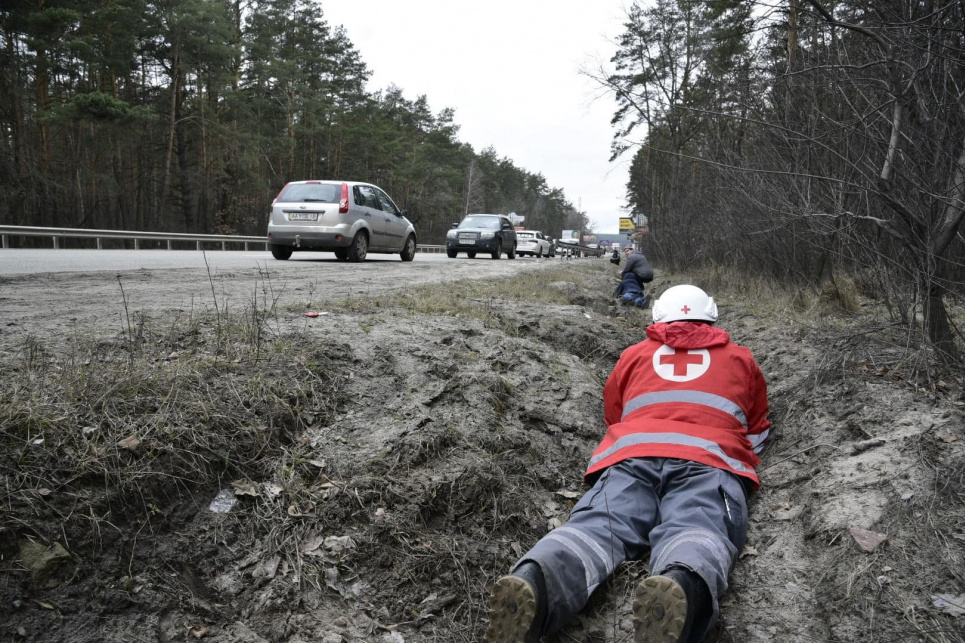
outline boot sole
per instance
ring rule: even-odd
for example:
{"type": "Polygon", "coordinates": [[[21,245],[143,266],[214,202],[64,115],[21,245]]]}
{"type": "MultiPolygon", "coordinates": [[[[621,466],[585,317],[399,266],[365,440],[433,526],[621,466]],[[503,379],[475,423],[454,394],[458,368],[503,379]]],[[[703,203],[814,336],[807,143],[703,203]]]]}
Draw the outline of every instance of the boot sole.
{"type": "Polygon", "coordinates": [[[683,588],[673,579],[663,576],[651,576],[640,583],[635,592],[633,603],[633,619],[635,631],[635,643],[679,643],[686,625],[687,613],[687,600],[683,588]]]}
{"type": "Polygon", "coordinates": [[[529,635],[535,619],[537,610],[537,599],[535,591],[527,582],[520,578],[512,576],[506,576],[499,579],[494,585],[491,592],[490,623],[483,640],[486,643],[535,643],[540,637],[533,638],[529,635]]]}

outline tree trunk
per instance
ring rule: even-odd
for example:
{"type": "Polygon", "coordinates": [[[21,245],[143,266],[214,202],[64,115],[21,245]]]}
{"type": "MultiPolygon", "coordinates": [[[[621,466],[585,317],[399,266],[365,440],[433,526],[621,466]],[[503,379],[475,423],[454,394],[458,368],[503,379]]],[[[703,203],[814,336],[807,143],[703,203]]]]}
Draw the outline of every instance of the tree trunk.
{"type": "Polygon", "coordinates": [[[176,46],[172,63],[171,102],[169,123],[162,184],[156,205],[155,220],[156,224],[162,222],[170,181],[171,170],[177,122],[178,105],[180,101],[180,84],[181,80],[179,42],[176,46]]]}

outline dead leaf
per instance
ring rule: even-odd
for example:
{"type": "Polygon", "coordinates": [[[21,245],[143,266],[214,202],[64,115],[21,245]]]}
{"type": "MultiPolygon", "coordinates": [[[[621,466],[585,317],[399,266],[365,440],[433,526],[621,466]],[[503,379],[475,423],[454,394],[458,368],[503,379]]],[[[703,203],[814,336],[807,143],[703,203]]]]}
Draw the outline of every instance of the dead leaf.
{"type": "Polygon", "coordinates": [[[851,527],[849,532],[862,550],[868,552],[872,552],[878,545],[887,540],[887,535],[860,528],[851,527]]]}
{"type": "Polygon", "coordinates": [[[758,556],[759,552],[756,548],[750,545],[745,544],[742,550],[739,555],[739,559],[751,556],[758,556]]]}
{"type": "Polygon", "coordinates": [[[339,578],[339,574],[337,568],[333,567],[325,567],[324,574],[326,585],[335,590],[341,592],[339,578]]]}
{"type": "Polygon", "coordinates": [[[325,550],[335,557],[339,557],[356,548],[356,544],[350,536],[329,536],[324,539],[324,544],[325,550]]]}
{"type": "Polygon", "coordinates": [[[298,507],[295,505],[290,505],[287,509],[288,515],[292,517],[303,517],[312,515],[314,511],[314,505],[307,501],[302,507],[298,507]]]}
{"type": "Polygon", "coordinates": [[[965,533],[959,534],[957,533],[952,535],[953,538],[961,541],[965,541],[965,533]]]}
{"type": "Polygon", "coordinates": [[[566,490],[556,491],[556,494],[568,499],[576,499],[581,497],[583,495],[579,492],[566,490]]]}
{"type": "Polygon", "coordinates": [[[953,616],[965,616],[965,593],[957,595],[949,594],[944,594],[932,595],[933,604],[942,611],[953,616]]]}
{"type": "Polygon", "coordinates": [[[259,494],[256,488],[256,485],[250,481],[246,480],[241,480],[237,481],[233,481],[231,485],[233,488],[235,496],[248,496],[257,497],[259,494]]]}
{"type": "Polygon", "coordinates": [[[117,444],[118,447],[125,449],[131,452],[135,452],[138,448],[141,442],[136,435],[132,435],[119,441],[117,444]]]}
{"type": "Polygon", "coordinates": [[[307,554],[315,551],[324,544],[325,538],[319,533],[314,531],[309,533],[299,546],[299,551],[307,554]]]}
{"type": "Polygon", "coordinates": [[[284,491],[283,487],[277,484],[271,483],[264,483],[263,488],[265,497],[274,498],[278,496],[284,491]]]}
{"type": "Polygon", "coordinates": [[[34,600],[35,603],[42,608],[48,610],[56,610],[55,606],[49,603],[37,600],[34,600]]]}
{"type": "Polygon", "coordinates": [[[258,578],[266,578],[271,579],[276,575],[281,559],[279,555],[276,555],[261,561],[252,572],[252,576],[258,578]]]}
{"type": "Polygon", "coordinates": [[[204,626],[188,626],[188,632],[193,636],[198,639],[205,637],[209,633],[209,628],[204,626]]]}
{"type": "Polygon", "coordinates": [[[946,443],[950,443],[954,442],[958,440],[958,436],[948,433],[935,434],[939,439],[946,443]]]}

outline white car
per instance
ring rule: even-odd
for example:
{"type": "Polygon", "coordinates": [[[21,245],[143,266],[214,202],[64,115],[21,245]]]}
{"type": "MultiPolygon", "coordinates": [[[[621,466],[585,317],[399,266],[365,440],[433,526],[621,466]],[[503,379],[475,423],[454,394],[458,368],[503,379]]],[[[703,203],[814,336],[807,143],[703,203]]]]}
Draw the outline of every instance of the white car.
{"type": "Polygon", "coordinates": [[[375,185],[360,182],[329,180],[304,180],[287,183],[272,203],[268,222],[267,235],[272,256],[278,260],[288,260],[294,252],[313,251],[334,252],[337,259],[355,262],[364,261],[369,252],[400,254],[402,261],[413,261],[417,248],[416,233],[413,225],[407,218],[407,212],[397,207],[390,197],[375,185]]]}
{"type": "Polygon", "coordinates": [[[521,256],[530,255],[534,256],[538,258],[550,255],[550,249],[551,245],[548,239],[539,231],[525,230],[517,230],[517,254],[521,256]]]}

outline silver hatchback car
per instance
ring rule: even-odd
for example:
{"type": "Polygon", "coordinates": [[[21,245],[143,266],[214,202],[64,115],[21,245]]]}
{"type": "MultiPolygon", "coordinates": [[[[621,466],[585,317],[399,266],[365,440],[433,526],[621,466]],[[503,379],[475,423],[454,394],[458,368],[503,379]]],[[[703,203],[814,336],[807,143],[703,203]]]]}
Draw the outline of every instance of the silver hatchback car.
{"type": "Polygon", "coordinates": [[[276,260],[288,260],[294,251],[333,251],[338,259],[359,262],[364,260],[369,252],[399,254],[403,261],[412,261],[416,252],[416,233],[413,225],[387,194],[376,186],[362,182],[308,180],[287,183],[272,203],[267,232],[271,253],[276,260]]]}

